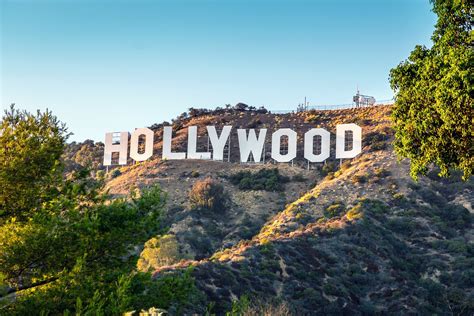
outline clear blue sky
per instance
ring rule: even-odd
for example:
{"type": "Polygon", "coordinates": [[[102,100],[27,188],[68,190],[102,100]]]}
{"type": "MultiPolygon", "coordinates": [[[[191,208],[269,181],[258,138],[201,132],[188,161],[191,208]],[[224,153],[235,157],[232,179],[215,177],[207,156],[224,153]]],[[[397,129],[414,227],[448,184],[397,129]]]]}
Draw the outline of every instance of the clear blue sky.
{"type": "Polygon", "coordinates": [[[306,96],[311,104],[329,104],[350,103],[358,84],[362,93],[372,95],[379,99],[388,99],[393,95],[388,82],[389,70],[405,58],[416,44],[431,45],[431,35],[436,18],[428,0],[396,0],[246,1],[134,1],[90,0],[48,1],[0,0],[1,20],[1,104],[3,109],[11,103],[28,110],[50,108],[75,134],[70,140],[94,139],[102,141],[106,131],[128,131],[173,118],[190,107],[213,107],[242,102],[275,110],[294,109],[306,96]]]}

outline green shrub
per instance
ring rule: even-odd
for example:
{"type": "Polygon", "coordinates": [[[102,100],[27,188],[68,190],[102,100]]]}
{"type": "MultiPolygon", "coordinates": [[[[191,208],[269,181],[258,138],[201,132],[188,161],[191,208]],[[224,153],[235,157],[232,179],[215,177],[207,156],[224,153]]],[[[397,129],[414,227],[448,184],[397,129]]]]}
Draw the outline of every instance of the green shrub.
{"type": "MultiPolygon", "coordinates": [[[[411,201],[407,199],[403,193],[395,193],[394,195],[393,193],[393,198],[391,202],[394,206],[397,206],[401,208],[405,209],[411,206],[416,206],[416,201],[411,201]]],[[[405,212],[405,215],[410,215],[410,213],[406,214],[405,212]]]]}
{"type": "Polygon", "coordinates": [[[320,115],[315,113],[312,113],[308,114],[305,118],[305,122],[308,123],[312,123],[316,122],[320,119],[321,119],[320,115]]]}
{"type": "Polygon", "coordinates": [[[345,170],[349,169],[352,163],[351,164],[351,160],[346,160],[341,164],[340,169],[344,171],[345,170]]]}
{"type": "Polygon", "coordinates": [[[95,177],[97,178],[95,179],[102,180],[105,178],[105,171],[103,170],[98,170],[96,173],[95,177]]]}
{"type": "Polygon", "coordinates": [[[426,291],[426,298],[434,305],[440,304],[444,300],[445,290],[443,286],[441,284],[430,279],[426,279],[419,283],[426,291]]]}
{"type": "Polygon", "coordinates": [[[307,179],[300,173],[298,174],[297,174],[292,177],[292,181],[297,182],[305,182],[307,179]]]}
{"type": "Polygon", "coordinates": [[[117,168],[115,169],[111,172],[111,178],[115,178],[121,175],[122,174],[120,170],[120,169],[117,168]]]}
{"type": "Polygon", "coordinates": [[[393,218],[388,220],[387,225],[390,229],[398,233],[406,235],[410,235],[414,233],[416,228],[416,223],[410,218],[393,218]]]}
{"type": "Polygon", "coordinates": [[[434,247],[446,250],[451,253],[465,254],[466,253],[467,255],[468,249],[468,245],[466,241],[464,239],[460,238],[455,238],[457,239],[452,239],[435,241],[434,243],[434,247]]]}
{"type": "Polygon", "coordinates": [[[357,174],[353,176],[351,180],[352,180],[353,183],[365,183],[367,180],[367,176],[365,175],[357,174]]]}
{"type": "Polygon", "coordinates": [[[364,138],[364,146],[369,145],[370,145],[370,151],[374,151],[383,150],[387,148],[387,142],[389,138],[389,137],[386,133],[382,132],[371,132],[373,133],[368,133],[364,138]]]}
{"type": "Polygon", "coordinates": [[[446,198],[432,190],[428,188],[421,188],[418,192],[424,200],[426,202],[430,204],[434,205],[438,207],[443,207],[447,202],[446,198]]]}
{"type": "Polygon", "coordinates": [[[379,141],[381,142],[376,142],[371,145],[370,147],[370,151],[374,151],[385,150],[388,146],[388,144],[384,141],[379,141]]]}
{"type": "Polygon", "coordinates": [[[183,271],[177,271],[160,275],[153,279],[148,274],[140,273],[136,276],[131,289],[133,294],[131,304],[135,310],[148,309],[154,307],[166,309],[170,314],[177,315],[181,315],[183,309],[197,303],[201,298],[201,294],[196,286],[194,277],[191,276],[193,268],[189,268],[183,271]]]}
{"type": "Polygon", "coordinates": [[[340,216],[344,213],[345,209],[345,207],[344,203],[340,202],[336,202],[325,208],[324,214],[327,218],[331,218],[335,217],[340,216]]]}
{"type": "Polygon", "coordinates": [[[322,176],[326,176],[330,174],[331,173],[335,172],[337,168],[334,162],[328,162],[324,164],[321,169],[321,174],[322,176]]]}
{"type": "Polygon", "coordinates": [[[183,257],[180,255],[178,242],[175,236],[170,234],[159,237],[155,237],[149,240],[145,244],[144,249],[141,253],[137,265],[138,270],[143,272],[147,272],[155,270],[162,266],[169,265],[179,262],[183,257]]]}
{"type": "Polygon", "coordinates": [[[184,242],[190,245],[196,253],[195,259],[199,260],[205,257],[212,255],[213,249],[212,242],[208,235],[203,233],[195,227],[191,226],[192,228],[188,230],[184,233],[184,242]]]}
{"type": "Polygon", "coordinates": [[[253,218],[246,214],[243,219],[241,225],[239,225],[239,229],[238,233],[242,240],[243,239],[249,239],[258,233],[263,223],[264,222],[260,219],[253,218]]]}
{"type": "Polygon", "coordinates": [[[461,229],[469,227],[472,221],[473,215],[464,207],[460,205],[448,204],[441,208],[439,214],[442,221],[448,223],[450,227],[461,229]]]}
{"type": "Polygon", "coordinates": [[[257,172],[253,173],[249,171],[241,171],[237,173],[232,175],[228,178],[231,183],[238,186],[242,190],[254,190],[277,191],[283,191],[285,183],[289,182],[289,178],[280,174],[278,169],[275,168],[271,169],[261,169],[257,172]]]}
{"type": "Polygon", "coordinates": [[[386,214],[388,207],[383,201],[374,199],[365,199],[360,202],[365,212],[366,211],[368,211],[371,215],[375,217],[379,217],[386,214]]]}
{"type": "Polygon", "coordinates": [[[243,315],[243,313],[247,311],[250,307],[250,301],[247,295],[242,295],[239,299],[232,302],[232,306],[231,311],[226,313],[226,316],[232,316],[243,315]]]}
{"type": "Polygon", "coordinates": [[[346,213],[346,217],[350,220],[353,220],[362,218],[364,214],[363,213],[363,204],[361,203],[359,203],[353,207],[346,213]]]}
{"type": "Polygon", "coordinates": [[[247,127],[247,128],[251,128],[252,129],[256,128],[262,124],[262,120],[261,122],[260,118],[254,118],[254,119],[250,121],[247,127]]]}
{"type": "Polygon", "coordinates": [[[224,315],[229,316],[246,316],[261,315],[284,316],[289,316],[294,314],[286,302],[282,302],[277,299],[275,300],[266,301],[255,299],[250,300],[247,295],[243,295],[237,300],[233,300],[231,310],[224,315]]]}
{"type": "Polygon", "coordinates": [[[376,174],[374,175],[380,178],[384,178],[390,175],[391,173],[390,171],[382,167],[376,169],[374,174],[376,174]]]}

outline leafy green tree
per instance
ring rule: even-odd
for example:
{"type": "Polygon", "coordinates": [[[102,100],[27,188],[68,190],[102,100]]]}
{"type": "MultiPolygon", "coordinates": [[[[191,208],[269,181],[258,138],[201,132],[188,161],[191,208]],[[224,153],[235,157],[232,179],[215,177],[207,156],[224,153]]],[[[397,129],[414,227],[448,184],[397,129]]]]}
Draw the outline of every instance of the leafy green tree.
{"type": "Polygon", "coordinates": [[[394,143],[395,149],[398,154],[411,160],[411,176],[416,179],[419,174],[425,174],[429,165],[433,163],[440,166],[440,176],[448,176],[451,169],[462,170],[464,179],[468,179],[472,174],[474,163],[474,151],[473,80],[474,62],[472,20],[473,6],[470,0],[432,0],[433,10],[437,15],[438,19],[432,39],[433,47],[416,46],[408,58],[390,71],[390,83],[396,94],[396,99],[392,117],[395,123],[396,139],[394,143]]]}
{"type": "MultiPolygon", "coordinates": [[[[99,197],[97,202],[84,204],[81,198],[70,198],[66,193],[51,201],[47,207],[36,212],[28,222],[18,222],[13,218],[0,227],[0,271],[9,288],[7,293],[22,293],[17,302],[10,307],[10,312],[21,314],[27,313],[32,310],[42,310],[50,312],[61,312],[74,306],[78,297],[86,305],[97,299],[95,292],[99,292],[101,297],[109,295],[115,290],[115,284],[134,270],[137,258],[133,251],[134,246],[144,242],[151,236],[159,232],[159,220],[163,203],[163,196],[159,187],[152,187],[142,193],[139,198],[132,198],[128,201],[124,200],[115,200],[105,204],[99,197]],[[68,287],[67,292],[61,290],[68,287]]],[[[70,189],[77,194],[85,189],[71,185],[70,189]]]]}
{"type": "MultiPolygon", "coordinates": [[[[151,287],[157,291],[157,284],[151,282],[150,276],[135,271],[138,256],[134,248],[158,233],[162,233],[160,221],[165,197],[159,186],[151,187],[126,199],[108,200],[107,196],[101,194],[102,183],[90,177],[88,170],[77,171],[66,180],[62,176],[63,164],[60,158],[67,136],[65,126],[49,112],[33,114],[18,111],[12,106],[2,119],[2,135],[0,139],[0,188],[1,202],[0,237],[0,314],[22,315],[39,314],[60,314],[70,312],[86,314],[120,314],[154,294],[143,287],[151,287]]],[[[170,296],[164,304],[171,304],[174,298],[170,296]]]]}
{"type": "Polygon", "coordinates": [[[38,111],[36,115],[15,109],[13,103],[8,111],[7,109],[0,123],[0,221],[4,218],[10,216],[16,216],[20,219],[25,219],[39,208],[41,204],[50,200],[57,194],[56,189],[62,178],[62,165],[60,159],[68,136],[66,127],[49,111],[42,113],[38,111]]]}

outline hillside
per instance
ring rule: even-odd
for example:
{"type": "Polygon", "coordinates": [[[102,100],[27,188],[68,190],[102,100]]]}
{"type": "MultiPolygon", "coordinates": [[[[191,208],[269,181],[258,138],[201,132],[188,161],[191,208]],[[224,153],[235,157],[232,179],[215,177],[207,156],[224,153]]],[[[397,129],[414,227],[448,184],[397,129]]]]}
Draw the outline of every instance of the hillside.
{"type": "MultiPolygon", "coordinates": [[[[178,242],[182,262],[157,268],[154,274],[156,280],[168,275],[179,275],[191,265],[196,289],[189,306],[176,306],[168,311],[204,314],[212,305],[212,313],[222,314],[230,309],[233,301],[244,297],[259,298],[261,302],[276,305],[283,303],[295,314],[438,314],[471,315],[474,311],[474,239],[473,221],[474,181],[462,182],[457,174],[448,179],[439,179],[435,169],[416,183],[409,177],[408,161],[398,161],[390,144],[393,137],[388,106],[332,111],[315,111],[278,115],[262,111],[228,111],[201,113],[173,121],[175,150],[185,149],[188,126],[195,125],[202,127],[209,125],[272,129],[290,127],[298,132],[300,145],[304,131],[312,127],[322,127],[334,134],[335,124],[356,123],[363,128],[363,153],[351,160],[335,161],[331,146],[331,158],[324,164],[312,164],[309,169],[302,159],[293,164],[272,164],[268,156],[266,164],[246,164],[205,161],[160,161],[161,142],[156,143],[156,159],[111,170],[106,179],[106,188],[113,196],[124,196],[131,190],[157,183],[168,193],[165,223],[178,242]],[[195,183],[209,177],[222,184],[229,199],[226,207],[216,212],[197,212],[189,203],[188,194],[195,183]],[[229,179],[240,171],[254,172],[275,167],[286,180],[281,191],[243,190],[229,179]]],[[[93,143],[86,145],[93,148],[89,161],[95,161],[97,169],[102,146],[93,143]]],[[[81,156],[76,153],[85,145],[75,144],[76,151],[71,150],[68,157],[80,164],[81,156]]],[[[161,139],[163,124],[153,126],[156,138],[161,139]]],[[[236,148],[231,147],[231,161],[238,161],[236,148]]],[[[206,137],[200,137],[200,149],[206,149],[206,137]]],[[[231,139],[231,144],[237,145],[236,139],[231,139]]]]}

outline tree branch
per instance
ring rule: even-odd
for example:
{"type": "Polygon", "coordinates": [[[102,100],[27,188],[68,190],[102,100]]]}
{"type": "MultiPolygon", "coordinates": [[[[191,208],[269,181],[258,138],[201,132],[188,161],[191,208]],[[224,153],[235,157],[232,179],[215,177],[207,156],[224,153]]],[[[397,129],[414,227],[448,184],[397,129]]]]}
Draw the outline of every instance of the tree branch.
{"type": "Polygon", "coordinates": [[[29,285],[24,285],[14,288],[8,288],[5,295],[2,296],[4,296],[21,291],[33,288],[40,286],[56,281],[59,278],[57,277],[54,277],[47,279],[33,283],[29,285]]]}

